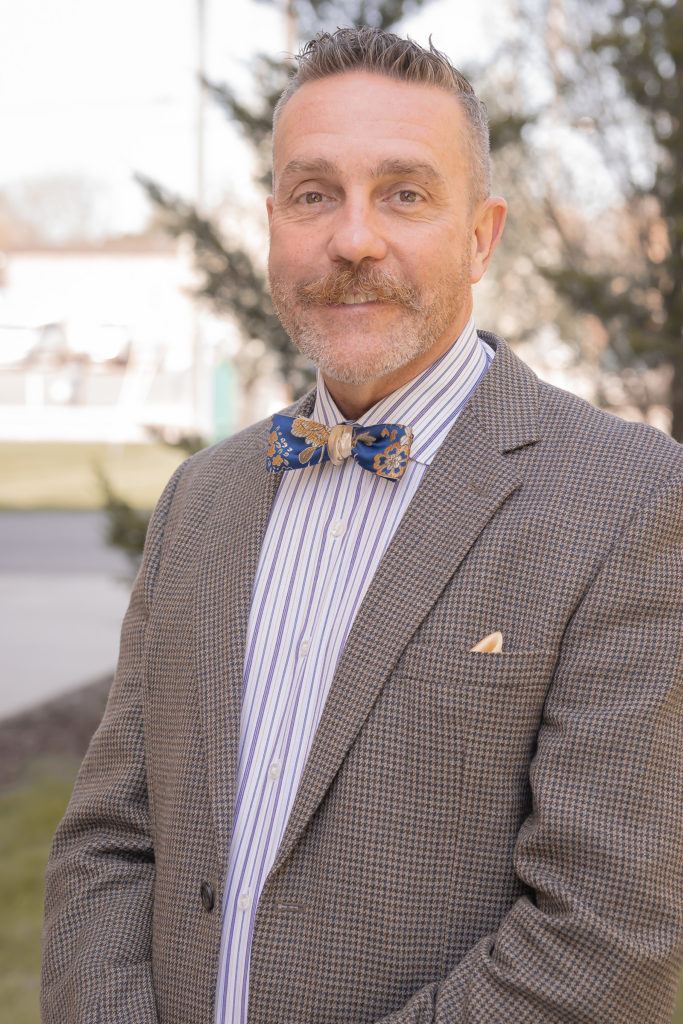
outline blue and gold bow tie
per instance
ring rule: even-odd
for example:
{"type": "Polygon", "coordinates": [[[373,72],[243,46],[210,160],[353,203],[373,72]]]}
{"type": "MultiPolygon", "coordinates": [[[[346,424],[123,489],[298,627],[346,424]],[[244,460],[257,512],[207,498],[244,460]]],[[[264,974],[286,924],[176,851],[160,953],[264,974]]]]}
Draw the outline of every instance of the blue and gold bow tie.
{"type": "Polygon", "coordinates": [[[340,424],[331,428],[310,419],[274,415],[268,441],[266,464],[269,471],[276,472],[310,466],[327,461],[340,466],[346,458],[351,457],[363,468],[387,479],[396,480],[401,478],[406,468],[413,436],[411,427],[405,425],[385,423],[371,426],[340,424]]]}

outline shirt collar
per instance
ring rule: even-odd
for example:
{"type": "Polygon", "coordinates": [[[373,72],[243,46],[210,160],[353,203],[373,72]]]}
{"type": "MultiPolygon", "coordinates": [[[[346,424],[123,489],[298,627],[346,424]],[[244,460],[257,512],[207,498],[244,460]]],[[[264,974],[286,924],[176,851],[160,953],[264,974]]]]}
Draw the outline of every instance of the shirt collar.
{"type": "MultiPolygon", "coordinates": [[[[485,372],[493,356],[493,351],[478,336],[471,316],[462,333],[445,353],[418,376],[378,402],[356,421],[361,425],[391,422],[410,426],[414,432],[410,458],[424,465],[430,464],[449,430],[485,372]]],[[[354,421],[345,420],[328,391],[321,373],[318,370],[316,399],[312,418],[329,426],[337,423],[354,421]]]]}

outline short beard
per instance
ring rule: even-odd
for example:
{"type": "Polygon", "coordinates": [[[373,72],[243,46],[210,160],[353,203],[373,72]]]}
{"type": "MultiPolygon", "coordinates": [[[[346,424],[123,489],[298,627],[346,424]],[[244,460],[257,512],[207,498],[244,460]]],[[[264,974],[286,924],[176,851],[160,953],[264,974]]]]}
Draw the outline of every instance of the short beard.
{"type": "Polygon", "coordinates": [[[370,265],[347,266],[320,279],[298,287],[270,276],[270,289],[275,310],[284,328],[299,351],[316,365],[323,375],[341,383],[359,386],[392,373],[421,356],[436,344],[467,300],[469,293],[469,267],[462,262],[453,278],[440,280],[433,301],[425,304],[416,288],[370,265]],[[377,347],[368,346],[362,362],[353,353],[345,359],[336,342],[317,328],[308,313],[320,305],[341,304],[349,295],[372,295],[378,300],[403,307],[404,315],[396,332],[377,347]]]}

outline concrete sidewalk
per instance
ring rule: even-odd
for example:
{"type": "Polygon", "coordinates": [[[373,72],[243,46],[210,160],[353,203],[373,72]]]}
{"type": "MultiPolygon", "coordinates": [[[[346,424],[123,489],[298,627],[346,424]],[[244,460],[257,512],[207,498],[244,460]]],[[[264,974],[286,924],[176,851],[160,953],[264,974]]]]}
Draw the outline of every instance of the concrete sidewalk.
{"type": "Polygon", "coordinates": [[[0,718],[9,716],[83,685],[112,671],[116,663],[121,622],[128,602],[129,586],[105,576],[92,574],[44,574],[18,573],[0,573],[0,660],[2,664],[0,679],[0,718]]]}
{"type": "Polygon", "coordinates": [[[113,671],[116,663],[121,623],[131,588],[129,563],[120,552],[108,548],[103,539],[105,520],[101,513],[40,512],[0,512],[0,718],[5,718],[80,687],[113,671]]]}

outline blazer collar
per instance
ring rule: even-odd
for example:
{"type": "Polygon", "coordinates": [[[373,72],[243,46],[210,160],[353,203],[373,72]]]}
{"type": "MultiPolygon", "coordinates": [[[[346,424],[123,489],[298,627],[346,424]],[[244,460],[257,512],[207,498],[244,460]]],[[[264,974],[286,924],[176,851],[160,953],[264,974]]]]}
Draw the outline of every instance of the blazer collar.
{"type": "Polygon", "coordinates": [[[531,369],[514,354],[506,342],[492,333],[480,331],[478,335],[496,351],[488,370],[470,399],[465,411],[475,418],[492,445],[501,453],[510,452],[536,442],[539,437],[539,380],[531,369]]]}

